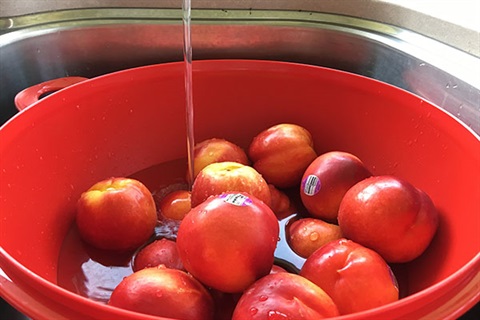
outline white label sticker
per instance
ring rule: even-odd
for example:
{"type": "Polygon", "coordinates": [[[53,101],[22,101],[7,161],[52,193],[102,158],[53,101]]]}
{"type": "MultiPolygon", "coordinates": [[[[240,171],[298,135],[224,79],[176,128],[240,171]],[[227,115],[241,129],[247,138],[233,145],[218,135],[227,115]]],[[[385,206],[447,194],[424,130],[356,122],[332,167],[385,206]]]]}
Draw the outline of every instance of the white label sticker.
{"type": "Polygon", "coordinates": [[[310,175],[306,178],[302,182],[303,191],[306,195],[311,196],[315,195],[320,190],[321,184],[321,183],[318,177],[314,175],[310,175]]]}
{"type": "Polygon", "coordinates": [[[246,206],[251,204],[252,202],[252,200],[246,196],[242,194],[224,194],[220,197],[223,198],[225,202],[238,206],[246,206]]]}

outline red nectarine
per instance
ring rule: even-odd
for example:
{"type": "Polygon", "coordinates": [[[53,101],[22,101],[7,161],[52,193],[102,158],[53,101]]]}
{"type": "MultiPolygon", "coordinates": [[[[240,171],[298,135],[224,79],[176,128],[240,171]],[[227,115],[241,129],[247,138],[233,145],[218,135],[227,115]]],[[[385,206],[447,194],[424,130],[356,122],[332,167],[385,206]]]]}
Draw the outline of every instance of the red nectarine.
{"type": "Polygon", "coordinates": [[[361,181],[349,189],[342,200],[339,211],[338,220],[341,229],[344,236],[376,251],[388,262],[399,263],[411,261],[423,253],[430,243],[438,227],[438,213],[432,201],[426,193],[416,188],[404,179],[392,176],[376,176],[361,181]]]}
{"type": "Polygon", "coordinates": [[[176,319],[207,320],[213,318],[214,309],[213,300],[210,294],[200,282],[190,275],[183,271],[176,269],[170,269],[162,266],[143,269],[132,274],[123,279],[113,292],[108,303],[109,305],[133,311],[162,317],[166,317],[176,319]]]}
{"type": "Polygon", "coordinates": [[[296,274],[283,272],[269,274],[257,281],[245,291],[238,302],[233,314],[232,320],[266,319],[279,319],[314,320],[333,317],[339,315],[337,307],[328,294],[318,286],[307,279],[296,274]]]}
{"type": "Polygon", "coordinates": [[[156,267],[162,265],[168,268],[178,269],[183,270],[184,268],[178,253],[176,242],[175,241],[164,238],[153,241],[139,250],[137,254],[135,255],[132,267],[134,271],[138,271],[145,268],[150,267],[156,267]]]}
{"type": "Polygon", "coordinates": [[[329,223],[319,219],[311,218],[302,218],[292,222],[288,226],[287,241],[292,250],[300,256],[307,259],[313,252],[328,242],[341,238],[342,234],[339,226],[334,224],[329,223]]]}
{"type": "Polygon", "coordinates": [[[358,157],[346,152],[335,151],[331,151],[318,156],[314,161],[310,163],[303,175],[300,190],[301,200],[311,216],[317,218],[336,223],[340,203],[344,195],[348,189],[358,182],[372,175],[358,157]]]}
{"type": "Polygon", "coordinates": [[[86,242],[100,249],[115,250],[132,250],[143,244],[153,234],[157,219],[156,207],[151,192],[139,180],[119,177],[108,179],[98,182],[83,193],[77,203],[76,221],[81,238],[86,242]]]}
{"type": "Polygon", "coordinates": [[[177,236],[177,245],[181,259],[186,269],[204,284],[221,291],[230,293],[241,292],[259,278],[269,273],[272,267],[274,259],[274,254],[279,234],[279,225],[276,217],[269,207],[262,201],[246,193],[229,192],[213,196],[191,210],[181,222],[177,236]]]}
{"type": "Polygon", "coordinates": [[[299,125],[283,123],[271,127],[259,133],[252,141],[248,150],[248,155],[253,163],[253,167],[264,177],[267,182],[272,184],[279,188],[286,188],[299,185],[303,174],[308,165],[315,159],[317,155],[314,149],[312,136],[307,129],[299,125]]]}
{"type": "Polygon", "coordinates": [[[192,186],[191,197],[191,204],[193,208],[206,200],[210,196],[230,191],[246,192],[254,196],[262,201],[269,206],[271,205],[271,195],[268,185],[261,175],[252,167],[234,162],[218,162],[206,166],[197,176],[192,186]]]}
{"type": "Polygon", "coordinates": [[[386,262],[375,252],[350,240],[338,239],[326,244],[314,252],[305,262],[301,270],[300,274],[322,288],[334,301],[342,315],[361,311],[381,306],[398,300],[398,286],[394,276],[386,262]]]}

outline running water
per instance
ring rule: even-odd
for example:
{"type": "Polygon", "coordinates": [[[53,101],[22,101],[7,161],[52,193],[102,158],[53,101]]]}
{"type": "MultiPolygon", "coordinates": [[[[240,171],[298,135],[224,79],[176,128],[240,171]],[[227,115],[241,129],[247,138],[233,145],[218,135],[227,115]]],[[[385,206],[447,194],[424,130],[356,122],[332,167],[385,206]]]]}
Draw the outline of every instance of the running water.
{"type": "Polygon", "coordinates": [[[183,16],[183,51],[185,66],[185,77],[186,121],[187,149],[187,155],[189,183],[189,187],[191,190],[191,185],[193,181],[194,173],[194,132],[193,103],[192,80],[192,55],[191,32],[191,0],[183,0],[182,8],[183,16]]]}

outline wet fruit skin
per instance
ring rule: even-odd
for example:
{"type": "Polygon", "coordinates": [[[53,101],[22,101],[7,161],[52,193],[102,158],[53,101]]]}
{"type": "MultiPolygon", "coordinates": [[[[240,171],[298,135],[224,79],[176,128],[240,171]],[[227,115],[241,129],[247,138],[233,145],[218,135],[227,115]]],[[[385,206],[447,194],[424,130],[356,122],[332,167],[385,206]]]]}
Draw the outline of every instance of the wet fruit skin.
{"type": "Polygon", "coordinates": [[[343,315],[361,311],[381,306],[398,300],[399,294],[398,286],[394,276],[385,260],[376,252],[350,240],[342,238],[326,244],[314,252],[305,262],[299,274],[308,279],[319,286],[331,297],[338,307],[339,312],[343,315]]]}
{"type": "Polygon", "coordinates": [[[212,296],[201,283],[186,272],[175,269],[171,269],[164,267],[153,267],[140,270],[123,279],[120,283],[114,290],[108,303],[109,305],[133,311],[162,317],[166,317],[175,319],[196,320],[206,320],[213,319],[214,306],[212,296]]]}
{"type": "Polygon", "coordinates": [[[279,220],[287,217],[295,213],[296,211],[295,205],[293,203],[285,192],[277,188],[274,185],[270,184],[267,186],[269,186],[271,197],[271,208],[279,220]]]}
{"type": "Polygon", "coordinates": [[[213,196],[191,210],[181,222],[177,236],[177,245],[179,253],[186,270],[207,286],[228,293],[241,292],[259,278],[268,274],[272,268],[275,250],[279,234],[278,220],[270,208],[262,201],[246,193],[229,192],[213,196]]]}
{"type": "Polygon", "coordinates": [[[205,167],[197,176],[192,186],[191,197],[191,204],[193,208],[206,200],[209,196],[221,194],[221,193],[231,191],[246,192],[261,200],[270,207],[271,203],[271,195],[269,187],[267,183],[260,174],[253,167],[244,165],[236,162],[221,162],[213,163],[205,167]]]}
{"type": "Polygon", "coordinates": [[[372,175],[359,158],[350,153],[339,151],[332,151],[320,155],[309,164],[302,177],[302,183],[300,187],[300,193],[302,202],[307,209],[311,217],[321,219],[329,222],[336,223],[340,204],[342,199],[345,194],[353,185],[362,180],[372,175]]]}
{"type": "Polygon", "coordinates": [[[197,143],[194,148],[194,177],[196,177],[201,170],[206,166],[212,163],[230,161],[240,163],[245,165],[249,165],[249,160],[245,151],[241,147],[230,141],[220,138],[211,138],[197,143]]]}
{"type": "Polygon", "coordinates": [[[353,186],[345,195],[340,206],[338,220],[340,226],[345,237],[376,251],[388,262],[395,263],[402,263],[410,261],[421,255],[429,245],[438,227],[438,213],[433,203],[427,194],[400,177],[388,176],[377,176],[366,179],[353,186]]]}
{"type": "Polygon", "coordinates": [[[305,320],[314,320],[338,316],[338,310],[335,304],[332,300],[321,288],[305,278],[298,275],[286,272],[281,272],[268,275],[257,281],[243,293],[234,311],[232,320],[276,319],[305,320]]]}
{"type": "Polygon", "coordinates": [[[161,215],[160,220],[162,217],[175,220],[182,220],[185,215],[190,211],[191,207],[191,195],[190,191],[186,190],[176,190],[169,193],[160,201],[158,214],[161,215]]]}
{"type": "Polygon", "coordinates": [[[287,241],[293,251],[303,258],[307,258],[316,250],[325,244],[331,241],[342,238],[342,233],[338,225],[332,224],[319,219],[309,218],[304,218],[297,220],[288,225],[287,241]]]}
{"type": "Polygon", "coordinates": [[[150,267],[156,267],[162,265],[166,267],[175,269],[184,270],[183,265],[178,253],[176,242],[163,238],[154,241],[146,246],[139,250],[134,259],[133,266],[132,265],[133,271],[138,271],[150,267]]]}
{"type": "Polygon", "coordinates": [[[84,241],[99,249],[122,251],[133,250],[145,243],[153,233],[157,220],[157,213],[155,203],[152,195],[148,188],[139,181],[134,179],[119,177],[99,181],[82,194],[77,203],[76,223],[81,237],[84,241]]]}
{"type": "Polygon", "coordinates": [[[299,185],[304,171],[317,155],[314,149],[312,136],[306,128],[295,124],[283,123],[271,127],[261,132],[253,138],[247,153],[251,160],[255,169],[261,174],[268,183],[272,184],[278,188],[287,188],[299,185]]]}

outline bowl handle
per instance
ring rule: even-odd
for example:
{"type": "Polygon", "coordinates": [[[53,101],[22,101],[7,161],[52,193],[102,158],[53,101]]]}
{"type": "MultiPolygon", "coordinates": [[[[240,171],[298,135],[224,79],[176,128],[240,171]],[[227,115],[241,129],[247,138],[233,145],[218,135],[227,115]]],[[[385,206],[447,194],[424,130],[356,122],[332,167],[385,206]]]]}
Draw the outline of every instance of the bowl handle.
{"type": "Polygon", "coordinates": [[[29,312],[28,316],[37,317],[40,319],[56,319],[60,320],[65,319],[69,319],[62,314],[56,312],[54,309],[35,299],[27,292],[22,289],[22,288],[0,274],[0,296],[7,302],[11,304],[17,308],[19,312],[24,313],[29,312]],[[35,310],[31,312],[27,310],[35,310]]]}
{"type": "Polygon", "coordinates": [[[50,80],[34,85],[23,90],[16,95],[14,100],[16,108],[20,111],[41,99],[43,95],[45,95],[84,81],[88,79],[84,77],[70,76],[72,77],[66,77],[50,80]]]}

